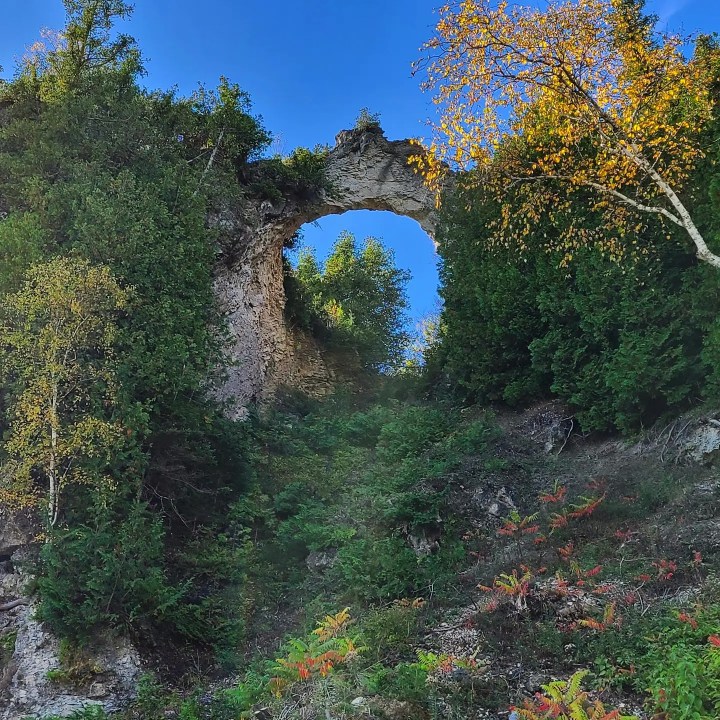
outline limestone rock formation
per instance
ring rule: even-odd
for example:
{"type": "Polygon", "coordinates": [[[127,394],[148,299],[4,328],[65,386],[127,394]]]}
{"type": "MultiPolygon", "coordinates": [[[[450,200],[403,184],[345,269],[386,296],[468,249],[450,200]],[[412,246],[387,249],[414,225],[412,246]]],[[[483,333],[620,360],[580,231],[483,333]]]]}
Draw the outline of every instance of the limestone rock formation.
{"type": "Polygon", "coordinates": [[[409,141],[387,141],[379,127],[340,132],[327,158],[326,175],[330,188],[311,195],[287,193],[281,199],[258,202],[249,197],[239,200],[236,206],[222,209],[209,219],[220,232],[222,252],[216,275],[215,288],[231,334],[227,379],[220,395],[229,401],[231,416],[242,417],[249,403],[270,398],[279,386],[288,385],[320,394],[332,384],[333,374],[317,345],[288,326],[284,318],[282,248],[302,225],[328,215],[359,209],[385,210],[415,219],[432,238],[436,226],[435,198],[408,163],[408,158],[419,150],[409,141]]]}
{"type": "Polygon", "coordinates": [[[17,632],[13,656],[0,681],[0,720],[14,720],[18,718],[54,715],[64,717],[91,705],[102,706],[108,713],[121,709],[135,696],[141,669],[139,654],[126,638],[118,637],[99,640],[94,646],[87,648],[89,674],[80,687],[52,674],[62,670],[60,644],[57,638],[33,618],[34,607],[28,606],[14,610],[17,632]]]}
{"type": "Polygon", "coordinates": [[[33,552],[32,545],[38,530],[30,515],[8,513],[0,508],[0,604],[10,608],[0,611],[0,720],[57,715],[63,717],[88,705],[100,705],[109,711],[120,709],[134,697],[141,670],[139,654],[127,639],[119,635],[100,639],[86,650],[87,676],[80,686],[53,676],[53,672],[64,669],[60,641],[41,623],[34,618],[35,608],[33,598],[23,598],[31,578],[28,572],[31,565],[28,561],[33,552]]]}

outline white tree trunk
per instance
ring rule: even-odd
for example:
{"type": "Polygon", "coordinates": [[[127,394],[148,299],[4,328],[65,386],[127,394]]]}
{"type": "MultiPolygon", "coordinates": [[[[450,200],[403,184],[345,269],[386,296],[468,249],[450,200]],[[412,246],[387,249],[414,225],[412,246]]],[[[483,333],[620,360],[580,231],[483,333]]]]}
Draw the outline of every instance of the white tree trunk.
{"type": "Polygon", "coordinates": [[[48,493],[48,528],[53,527],[57,521],[59,504],[59,483],[57,463],[57,449],[58,443],[57,420],[58,388],[56,383],[53,388],[50,423],[51,436],[49,466],[48,475],[49,484],[48,493]]]}

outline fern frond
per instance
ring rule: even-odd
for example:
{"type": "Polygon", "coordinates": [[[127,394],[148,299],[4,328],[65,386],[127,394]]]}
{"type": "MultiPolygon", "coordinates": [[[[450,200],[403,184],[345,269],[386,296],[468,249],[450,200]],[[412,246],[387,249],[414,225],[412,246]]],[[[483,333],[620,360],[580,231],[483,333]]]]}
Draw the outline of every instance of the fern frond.
{"type": "MultiPolygon", "coordinates": [[[[564,696],[571,701],[581,692],[580,689],[583,679],[589,674],[589,670],[579,670],[572,675],[567,682],[567,689],[564,696]]],[[[584,692],[583,695],[587,695],[584,692]]]]}

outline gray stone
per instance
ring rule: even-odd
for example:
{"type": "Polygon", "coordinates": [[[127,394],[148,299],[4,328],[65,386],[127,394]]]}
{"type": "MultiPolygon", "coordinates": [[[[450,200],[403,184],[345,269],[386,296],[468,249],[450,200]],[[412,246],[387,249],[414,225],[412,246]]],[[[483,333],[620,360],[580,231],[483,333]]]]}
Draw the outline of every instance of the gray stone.
{"type": "Polygon", "coordinates": [[[323,572],[333,567],[336,560],[337,552],[336,548],[323,551],[314,551],[309,554],[305,562],[309,570],[316,572],[323,572]]]}
{"type": "MultiPolygon", "coordinates": [[[[342,131],[327,158],[326,175],[332,189],[320,191],[311,196],[289,192],[279,201],[257,200],[247,194],[233,207],[227,207],[210,214],[209,223],[219,231],[221,250],[215,274],[215,291],[231,335],[230,360],[226,380],[217,393],[229,401],[231,417],[245,418],[249,404],[270,399],[285,384],[317,396],[327,393],[332,387],[336,372],[313,340],[287,324],[284,317],[285,296],[283,286],[282,247],[301,226],[325,216],[360,209],[389,211],[415,219],[432,238],[437,221],[434,196],[408,163],[409,156],[422,151],[409,141],[388,141],[378,127],[363,131],[342,131]]],[[[262,162],[247,171],[262,173],[262,162]]]]}
{"type": "Polygon", "coordinates": [[[697,425],[688,431],[684,437],[681,447],[682,454],[690,460],[695,462],[710,463],[714,462],[720,454],[720,423],[714,419],[710,419],[704,423],[697,425]]]}
{"type": "Polygon", "coordinates": [[[36,533],[30,518],[24,514],[18,513],[13,513],[0,506],[0,556],[10,556],[20,548],[27,545],[32,542],[36,533]]]}
{"type": "Polygon", "coordinates": [[[0,720],[16,720],[23,717],[41,717],[47,715],[67,716],[89,705],[101,705],[109,712],[119,710],[133,698],[141,672],[140,659],[137,652],[127,639],[116,637],[98,641],[96,645],[86,650],[96,668],[95,677],[88,687],[80,688],[52,681],[47,677],[50,671],[60,669],[59,642],[41,623],[34,619],[34,608],[30,606],[13,611],[17,613],[17,639],[11,665],[11,677],[6,678],[4,690],[0,696],[0,720]]]}
{"type": "Polygon", "coordinates": [[[415,554],[418,558],[426,557],[439,551],[440,546],[438,540],[435,538],[429,538],[424,535],[416,535],[410,534],[408,537],[408,541],[415,554]]]}

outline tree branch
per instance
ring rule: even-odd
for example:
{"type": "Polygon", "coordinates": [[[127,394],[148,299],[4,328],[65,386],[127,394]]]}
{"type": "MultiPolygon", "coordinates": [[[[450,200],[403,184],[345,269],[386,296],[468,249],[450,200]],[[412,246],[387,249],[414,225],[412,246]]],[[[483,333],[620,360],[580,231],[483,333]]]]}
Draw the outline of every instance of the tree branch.
{"type": "Polygon", "coordinates": [[[601,184],[586,180],[583,184],[593,188],[603,193],[608,194],[616,198],[621,202],[630,206],[642,212],[662,215],[681,228],[686,229],[681,219],[664,208],[656,206],[647,205],[643,204],[616,190],[607,187],[601,184]]]}
{"type": "Polygon", "coordinates": [[[197,187],[194,193],[193,192],[193,197],[196,197],[200,190],[205,179],[213,164],[218,151],[222,142],[224,135],[225,130],[222,130],[219,136],[212,153],[206,166],[201,177],[197,187]]]}
{"type": "Polygon", "coordinates": [[[681,228],[686,229],[681,219],[676,216],[664,208],[643,204],[618,191],[598,183],[589,180],[579,183],[573,180],[571,176],[555,175],[519,177],[515,177],[511,178],[513,183],[529,181],[558,180],[584,186],[590,187],[602,193],[611,195],[623,203],[631,206],[638,210],[643,212],[662,215],[681,228]]]}

